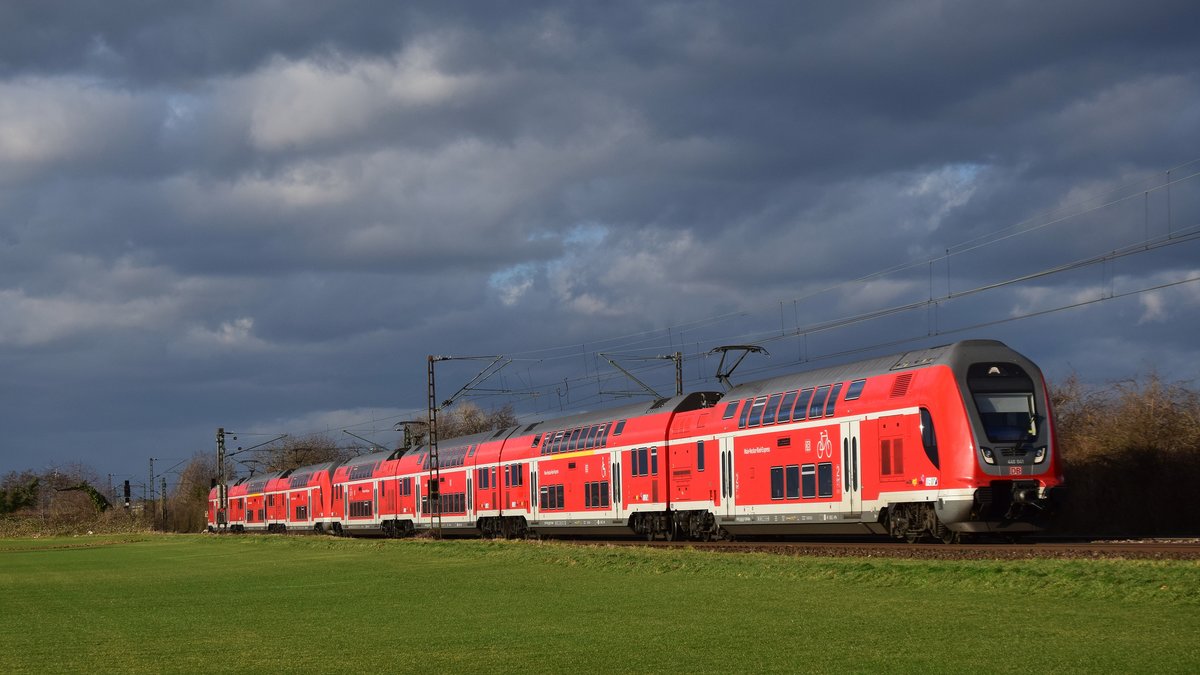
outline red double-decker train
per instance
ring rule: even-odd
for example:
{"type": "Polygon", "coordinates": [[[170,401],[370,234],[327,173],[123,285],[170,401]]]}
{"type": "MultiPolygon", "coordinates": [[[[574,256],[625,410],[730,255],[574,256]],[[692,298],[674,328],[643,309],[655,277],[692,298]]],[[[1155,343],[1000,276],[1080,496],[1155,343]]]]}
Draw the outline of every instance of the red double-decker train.
{"type": "Polygon", "coordinates": [[[492,536],[583,534],[708,539],[745,535],[878,534],[911,540],[952,540],[974,533],[1022,534],[1045,528],[1064,489],[1046,385],[1038,366],[1000,342],[973,340],[737,385],[727,392],[703,392],[543,421],[441,442],[436,472],[426,446],[362,456],[340,464],[324,464],[241,480],[229,488],[227,510],[220,510],[215,488],[210,495],[209,529],[236,531],[307,531],[397,536],[429,529],[492,536]]]}

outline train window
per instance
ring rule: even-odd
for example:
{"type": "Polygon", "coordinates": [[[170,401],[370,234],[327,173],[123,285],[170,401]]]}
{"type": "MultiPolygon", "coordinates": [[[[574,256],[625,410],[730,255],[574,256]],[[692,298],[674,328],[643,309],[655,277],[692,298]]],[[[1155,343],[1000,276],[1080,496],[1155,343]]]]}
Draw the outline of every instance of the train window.
{"type": "Polygon", "coordinates": [[[832,416],[835,412],[835,405],[843,385],[842,383],[837,383],[832,388],[825,410],[825,416],[832,416]]]}
{"type": "Polygon", "coordinates": [[[617,422],[617,423],[613,433],[614,436],[619,436],[623,431],[625,427],[627,420],[621,420],[617,422]]]}
{"type": "Polygon", "coordinates": [[[766,395],[755,399],[751,407],[747,426],[751,427],[755,427],[759,425],[762,419],[763,412],[766,404],[767,399],[766,395]]]}
{"type": "Polygon", "coordinates": [[[799,465],[791,465],[786,467],[785,474],[785,491],[787,499],[799,499],[800,469],[799,465]]]}
{"type": "Polygon", "coordinates": [[[824,405],[830,389],[830,385],[824,385],[817,388],[814,394],[808,410],[808,417],[814,419],[822,417],[824,412],[824,405]]]}
{"type": "Polygon", "coordinates": [[[580,445],[580,437],[583,430],[581,428],[577,428],[572,431],[568,447],[568,451],[573,451],[578,449],[580,445]]]}
{"type": "Polygon", "coordinates": [[[542,437],[540,433],[534,436],[530,447],[538,447],[542,437]]]}
{"type": "Polygon", "coordinates": [[[817,474],[818,496],[824,498],[833,496],[833,474],[832,463],[820,463],[817,467],[817,474]]]}
{"type": "Polygon", "coordinates": [[[1036,413],[1033,394],[1024,392],[1008,393],[977,393],[973,396],[988,439],[993,442],[1031,441],[1036,440],[1038,434],[1036,413]]]}
{"type": "Polygon", "coordinates": [[[785,394],[780,404],[776,418],[776,423],[790,422],[792,410],[798,391],[793,390],[785,394]]]}
{"type": "Polygon", "coordinates": [[[803,421],[806,417],[808,404],[813,393],[813,389],[808,388],[799,393],[791,419],[793,421],[803,421]]]}
{"type": "Polygon", "coordinates": [[[747,425],[751,407],[752,407],[753,399],[746,399],[745,405],[742,408],[739,418],[738,428],[745,428],[747,425]]]}
{"type": "Polygon", "coordinates": [[[607,482],[602,481],[600,482],[585,483],[585,508],[607,508],[609,505],[609,486],[607,482]]]}
{"type": "Polygon", "coordinates": [[[816,488],[816,472],[815,465],[811,464],[802,465],[801,476],[802,496],[805,500],[815,498],[817,493],[816,488]]]}
{"type": "Polygon", "coordinates": [[[782,466],[777,467],[771,467],[770,472],[770,479],[771,499],[776,500],[784,499],[784,470],[782,466]]]}
{"type": "Polygon", "coordinates": [[[611,422],[602,424],[599,436],[598,447],[606,447],[609,433],[611,426],[611,422]]]}
{"type": "Polygon", "coordinates": [[[657,446],[650,448],[650,470],[651,475],[658,475],[658,459],[657,446]]]}
{"type": "Polygon", "coordinates": [[[734,401],[728,403],[725,408],[722,419],[727,420],[732,418],[736,413],[740,401],[734,401]]]}
{"type": "Polygon", "coordinates": [[[560,484],[540,487],[540,502],[541,508],[551,510],[564,508],[564,486],[560,484]]]}
{"type": "Polygon", "coordinates": [[[583,449],[591,449],[595,447],[595,442],[599,429],[598,425],[594,425],[589,428],[586,438],[583,443],[583,449]]]}
{"type": "Polygon", "coordinates": [[[763,425],[774,424],[776,419],[776,412],[779,407],[780,401],[782,398],[782,393],[778,393],[770,396],[765,409],[762,421],[763,425]]]}
{"type": "Polygon", "coordinates": [[[697,447],[696,464],[698,472],[703,472],[705,469],[705,464],[704,441],[697,441],[697,447]]]}
{"type": "Polygon", "coordinates": [[[866,380],[864,379],[852,381],[847,389],[846,395],[844,400],[851,401],[860,398],[862,392],[865,386],[866,380]]]}
{"type": "Polygon", "coordinates": [[[921,434],[923,447],[926,455],[935,468],[940,468],[939,461],[937,441],[932,418],[930,411],[925,408],[920,408],[921,424],[921,434]]]}

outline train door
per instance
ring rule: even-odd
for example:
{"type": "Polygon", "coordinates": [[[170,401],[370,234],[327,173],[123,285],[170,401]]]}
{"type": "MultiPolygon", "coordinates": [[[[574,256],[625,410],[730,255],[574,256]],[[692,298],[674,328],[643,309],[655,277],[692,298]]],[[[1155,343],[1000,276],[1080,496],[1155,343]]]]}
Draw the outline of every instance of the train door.
{"type": "Polygon", "coordinates": [[[611,470],[609,478],[610,486],[611,502],[615,519],[624,519],[625,510],[622,503],[623,499],[620,454],[619,452],[614,452],[610,454],[610,466],[611,470]]]}
{"type": "Polygon", "coordinates": [[[538,465],[537,461],[531,461],[529,465],[529,479],[528,484],[530,501],[528,509],[530,525],[538,518],[539,508],[540,508],[538,486],[539,482],[538,477],[538,465]]]}
{"type": "Polygon", "coordinates": [[[842,504],[845,511],[856,514],[861,513],[862,508],[861,499],[862,482],[861,469],[859,421],[855,420],[841,423],[842,457],[841,478],[843,493],[842,504]]]}
{"type": "Polygon", "coordinates": [[[733,437],[721,437],[719,442],[720,468],[721,505],[717,508],[718,514],[725,516],[733,516],[735,477],[733,462],[733,437]]]}

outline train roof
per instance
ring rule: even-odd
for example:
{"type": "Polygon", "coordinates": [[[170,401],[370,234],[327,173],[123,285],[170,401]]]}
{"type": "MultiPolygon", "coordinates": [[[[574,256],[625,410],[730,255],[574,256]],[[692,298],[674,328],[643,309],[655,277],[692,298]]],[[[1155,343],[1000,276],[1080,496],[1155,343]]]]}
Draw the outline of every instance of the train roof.
{"type": "Polygon", "coordinates": [[[822,368],[749,382],[735,386],[725,395],[727,399],[740,399],[764,395],[777,392],[815,387],[826,384],[862,379],[893,372],[934,365],[948,365],[957,372],[970,363],[982,361],[1026,359],[1003,343],[995,340],[967,340],[954,343],[893,354],[840,365],[822,368]]]}
{"type": "Polygon", "coordinates": [[[702,391],[651,401],[644,401],[612,408],[608,408],[534,422],[521,426],[518,435],[536,434],[551,430],[565,429],[665,412],[683,412],[713,406],[723,395],[719,392],[702,391]]]}
{"type": "Polygon", "coordinates": [[[290,480],[291,487],[300,487],[302,483],[307,483],[313,476],[323,472],[327,472],[331,473],[342,463],[339,461],[331,461],[299,467],[291,471],[290,480]]]}
{"type": "Polygon", "coordinates": [[[246,482],[248,493],[254,493],[263,492],[270,481],[288,475],[291,471],[277,471],[261,475],[256,477],[252,475],[246,482]]]}
{"type": "MultiPolygon", "coordinates": [[[[702,391],[651,401],[644,401],[528,423],[463,437],[439,439],[439,456],[445,462],[447,450],[466,452],[466,447],[494,439],[513,437],[584,426],[664,412],[682,412],[714,406],[719,399],[740,399],[774,393],[866,378],[898,371],[941,364],[948,365],[958,372],[969,363],[994,360],[1028,360],[1001,342],[994,340],[965,340],[953,343],[899,353],[743,383],[735,386],[726,393],[702,391]]],[[[429,446],[420,444],[407,452],[423,459],[429,446]]]]}

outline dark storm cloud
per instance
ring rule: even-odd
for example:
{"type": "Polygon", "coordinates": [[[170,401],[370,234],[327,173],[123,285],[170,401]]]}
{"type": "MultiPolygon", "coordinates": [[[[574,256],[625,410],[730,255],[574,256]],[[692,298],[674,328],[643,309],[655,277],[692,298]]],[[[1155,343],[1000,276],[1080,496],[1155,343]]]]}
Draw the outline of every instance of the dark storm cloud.
{"type": "MultiPolygon", "coordinates": [[[[524,358],[501,378],[512,389],[541,388],[522,410],[544,416],[561,404],[598,405],[608,369],[595,350],[702,353],[715,343],[763,340],[773,351],[756,372],[781,372],[808,360],[904,338],[1000,337],[1060,374],[1075,366],[1095,381],[1135,373],[1145,361],[1194,378],[1195,283],[1012,323],[997,321],[1198,275],[1195,247],[1185,243],[833,330],[811,330],[828,322],[993,284],[1156,237],[1190,232],[1200,210],[1196,164],[1180,168],[1168,199],[1162,171],[1194,159],[1200,118],[1200,48],[1192,33],[1200,12],[1187,2],[1121,3],[525,3],[15,3],[0,6],[0,365],[4,370],[0,470],[81,457],[80,444],[96,445],[96,465],[136,466],[163,447],[208,447],[212,427],[256,427],[300,433],[362,422],[374,428],[424,405],[424,354],[512,353],[524,358]],[[901,268],[863,283],[845,283],[894,266],[901,268]],[[805,340],[780,338],[790,330],[809,330],[805,340]]],[[[686,370],[696,386],[711,386],[712,362],[695,357],[686,370]]]]}

